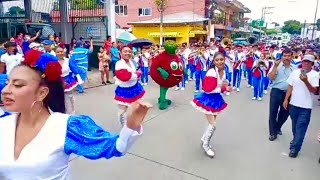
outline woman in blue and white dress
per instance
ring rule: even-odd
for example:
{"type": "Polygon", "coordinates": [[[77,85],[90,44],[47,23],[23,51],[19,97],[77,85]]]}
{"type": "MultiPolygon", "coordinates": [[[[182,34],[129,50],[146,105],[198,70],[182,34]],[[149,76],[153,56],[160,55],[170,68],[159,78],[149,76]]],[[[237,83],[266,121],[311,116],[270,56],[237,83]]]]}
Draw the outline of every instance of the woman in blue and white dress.
{"type": "Polygon", "coordinates": [[[15,67],[9,76],[8,82],[2,92],[3,102],[6,109],[11,112],[18,112],[0,119],[0,175],[6,179],[19,180],[41,179],[64,180],[70,179],[69,168],[69,159],[71,153],[91,159],[107,158],[123,156],[132,143],[142,132],[141,123],[151,105],[147,103],[139,102],[132,105],[132,114],[128,118],[127,124],[123,127],[119,135],[114,135],[106,131],[100,127],[88,116],[77,116],[65,114],[64,91],[63,84],[61,78],[61,67],[56,57],[49,54],[42,54],[36,62],[32,63],[23,63],[15,67]]]}
{"type": "Polygon", "coordinates": [[[144,96],[145,92],[144,88],[142,86],[139,82],[140,76],[141,78],[142,73],[140,70],[136,70],[136,68],[134,64],[131,59],[132,59],[132,51],[130,47],[124,46],[121,50],[121,59],[116,63],[115,68],[115,77],[116,81],[115,83],[117,86],[115,90],[115,99],[118,105],[118,120],[122,127],[125,123],[127,110],[130,105],[134,102],[140,99],[144,96]]]}
{"type": "Polygon", "coordinates": [[[73,90],[77,87],[78,83],[75,77],[77,73],[81,73],[81,69],[77,66],[75,62],[65,57],[65,52],[63,48],[58,46],[55,51],[57,57],[59,62],[62,67],[62,74],[61,76],[63,81],[65,94],[65,101],[66,113],[69,114],[75,114],[75,106],[74,108],[75,101],[73,93],[73,90]]]}
{"type": "Polygon", "coordinates": [[[203,148],[205,152],[208,156],[212,158],[215,154],[210,145],[210,141],[214,132],[216,128],[216,119],[219,112],[223,111],[227,106],[222,96],[223,91],[230,92],[231,90],[228,80],[226,80],[225,63],[225,57],[223,53],[217,52],[213,58],[213,62],[211,66],[208,70],[204,78],[203,83],[203,92],[196,94],[191,104],[197,109],[201,112],[204,113],[209,124],[203,135],[201,139],[203,148]]]}

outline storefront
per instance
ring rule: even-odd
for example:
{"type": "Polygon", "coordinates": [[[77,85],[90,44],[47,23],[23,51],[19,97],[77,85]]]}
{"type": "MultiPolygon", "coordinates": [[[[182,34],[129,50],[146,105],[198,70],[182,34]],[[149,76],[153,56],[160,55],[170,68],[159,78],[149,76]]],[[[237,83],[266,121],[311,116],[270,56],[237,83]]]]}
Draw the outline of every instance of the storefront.
{"type": "MultiPolygon", "coordinates": [[[[177,24],[164,24],[163,27],[163,40],[174,40],[178,43],[176,44],[186,43],[199,42],[197,41],[205,40],[207,36],[207,32],[208,31],[204,30],[204,27],[203,23],[191,24],[193,23],[179,23],[177,24]]],[[[155,43],[155,44],[159,44],[160,42],[160,28],[159,24],[155,24],[131,23],[132,27],[132,33],[138,38],[145,38],[149,39],[155,43]]]]}

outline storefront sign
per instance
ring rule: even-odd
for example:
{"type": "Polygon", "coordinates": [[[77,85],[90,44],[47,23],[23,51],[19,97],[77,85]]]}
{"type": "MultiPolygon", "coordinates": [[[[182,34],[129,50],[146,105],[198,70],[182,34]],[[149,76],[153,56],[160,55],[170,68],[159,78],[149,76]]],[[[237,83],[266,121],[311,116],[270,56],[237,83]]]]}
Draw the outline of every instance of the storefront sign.
{"type": "Polygon", "coordinates": [[[96,26],[88,26],[86,29],[87,33],[87,37],[101,37],[101,32],[100,28],[99,28],[96,26]]]}
{"type": "MultiPolygon", "coordinates": [[[[163,37],[181,37],[181,33],[179,32],[164,32],[163,35],[163,37]]],[[[160,32],[152,32],[147,35],[150,37],[160,37],[160,32]]]]}

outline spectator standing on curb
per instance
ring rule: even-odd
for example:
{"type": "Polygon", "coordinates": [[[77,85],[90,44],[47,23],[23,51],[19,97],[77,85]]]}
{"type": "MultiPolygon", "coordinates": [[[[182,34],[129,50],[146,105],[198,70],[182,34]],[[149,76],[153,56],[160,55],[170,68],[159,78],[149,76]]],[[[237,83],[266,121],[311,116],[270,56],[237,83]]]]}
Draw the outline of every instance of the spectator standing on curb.
{"type": "Polygon", "coordinates": [[[290,144],[290,150],[289,157],[296,158],[298,154],[301,149],[302,145],[309,123],[310,123],[313,100],[312,95],[315,94],[319,85],[319,74],[312,69],[316,58],[312,55],[305,55],[303,60],[301,69],[297,69],[292,72],[287,81],[289,85],[283,105],[285,109],[289,109],[290,115],[292,122],[292,127],[293,139],[290,144]]]}

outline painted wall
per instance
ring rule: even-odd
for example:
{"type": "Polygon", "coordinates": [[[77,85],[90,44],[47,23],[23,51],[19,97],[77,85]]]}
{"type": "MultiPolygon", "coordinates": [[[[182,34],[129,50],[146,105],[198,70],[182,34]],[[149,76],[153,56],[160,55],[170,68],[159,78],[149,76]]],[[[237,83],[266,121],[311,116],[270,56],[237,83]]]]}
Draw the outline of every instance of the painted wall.
{"type": "MultiPolygon", "coordinates": [[[[160,17],[160,14],[154,4],[154,0],[119,0],[119,4],[122,5],[127,5],[128,7],[128,15],[126,16],[122,16],[116,15],[116,22],[122,27],[129,27],[131,26],[126,24],[129,22],[135,22],[148,20],[160,17]],[[141,8],[149,8],[147,7],[151,7],[152,11],[151,16],[138,16],[138,9],[141,8]]],[[[205,4],[205,0],[191,0],[185,1],[187,0],[179,1],[169,0],[168,2],[168,6],[163,15],[167,15],[181,12],[190,11],[191,11],[199,15],[204,16],[205,12],[204,10],[205,4]]]]}

